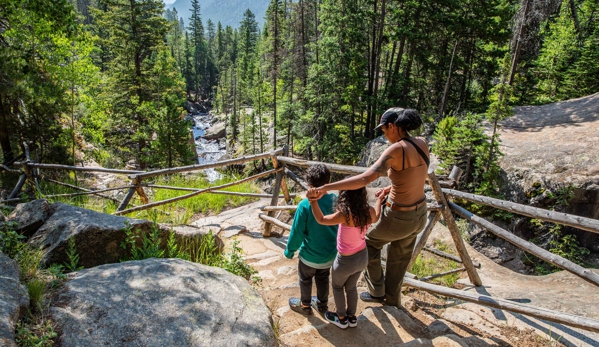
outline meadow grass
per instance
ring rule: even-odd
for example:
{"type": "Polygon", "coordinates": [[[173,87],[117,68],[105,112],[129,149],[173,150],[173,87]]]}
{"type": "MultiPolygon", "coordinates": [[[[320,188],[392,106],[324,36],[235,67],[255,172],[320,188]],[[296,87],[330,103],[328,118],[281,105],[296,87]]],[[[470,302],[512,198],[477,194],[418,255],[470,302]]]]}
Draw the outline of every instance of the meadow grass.
{"type": "MultiPolygon", "coordinates": [[[[207,193],[203,193],[187,199],[145,210],[131,213],[126,216],[133,218],[148,219],[161,223],[166,223],[176,225],[189,223],[195,214],[205,214],[210,213],[217,214],[226,208],[239,206],[257,200],[257,198],[207,193]]],[[[240,179],[231,175],[222,178],[214,182],[209,182],[204,175],[186,175],[176,174],[167,176],[158,177],[152,181],[144,182],[158,185],[178,187],[203,189],[233,182],[240,179]]],[[[58,197],[50,198],[50,202],[60,202],[104,213],[111,214],[115,212],[118,204],[114,201],[91,195],[69,197],[58,197]]],[[[160,188],[143,188],[151,202],[160,201],[189,194],[189,191],[178,191],[160,188]]],[[[50,195],[74,193],[74,189],[41,180],[40,185],[40,192],[37,192],[37,197],[42,198],[50,195]]],[[[260,190],[255,182],[246,182],[241,184],[221,189],[225,191],[249,193],[259,193],[260,190]]],[[[142,205],[142,200],[135,194],[128,207],[142,205]]],[[[59,180],[69,184],[75,184],[74,176],[66,176],[59,180]]],[[[121,182],[113,184],[115,186],[128,185],[121,182]]],[[[103,194],[109,195],[114,192],[107,192],[103,194]]],[[[120,193],[118,199],[123,198],[120,193]]]]}
{"type": "MultiPolygon", "coordinates": [[[[450,260],[433,255],[423,251],[420,253],[409,271],[420,278],[455,269],[460,268],[461,264],[450,260]]],[[[441,284],[450,287],[460,278],[460,273],[455,273],[434,279],[433,278],[432,283],[441,284]]],[[[447,253],[452,253],[452,251],[447,244],[440,240],[435,240],[434,245],[435,248],[447,253]]]]}

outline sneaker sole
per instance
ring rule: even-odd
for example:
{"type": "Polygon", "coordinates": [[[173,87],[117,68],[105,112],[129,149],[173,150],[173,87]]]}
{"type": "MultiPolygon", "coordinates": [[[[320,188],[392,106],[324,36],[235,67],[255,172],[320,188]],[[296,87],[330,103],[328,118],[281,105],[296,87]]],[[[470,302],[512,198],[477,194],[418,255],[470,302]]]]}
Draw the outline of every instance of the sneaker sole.
{"type": "Polygon", "coordinates": [[[339,322],[335,320],[331,320],[325,315],[325,320],[334,325],[340,328],[341,329],[345,329],[347,328],[349,324],[347,323],[344,325],[339,322]]]}
{"type": "Polygon", "coordinates": [[[327,319],[327,321],[343,330],[347,328],[348,328],[349,325],[341,325],[340,323],[333,321],[331,321],[327,319]]]}

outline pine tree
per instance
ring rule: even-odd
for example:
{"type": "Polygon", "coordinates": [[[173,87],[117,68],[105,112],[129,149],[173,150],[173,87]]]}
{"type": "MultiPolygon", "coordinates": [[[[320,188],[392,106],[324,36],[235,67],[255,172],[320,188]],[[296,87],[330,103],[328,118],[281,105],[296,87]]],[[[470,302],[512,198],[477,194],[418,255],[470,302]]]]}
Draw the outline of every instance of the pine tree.
{"type": "Polygon", "coordinates": [[[110,137],[110,144],[119,151],[121,157],[126,160],[133,157],[141,169],[145,169],[150,155],[149,142],[152,136],[152,129],[150,124],[153,114],[147,112],[146,104],[157,101],[160,97],[153,93],[152,87],[157,77],[152,74],[156,60],[152,57],[164,46],[164,39],[169,27],[168,22],[162,17],[163,7],[162,1],[158,0],[128,1],[122,0],[102,0],[108,10],[100,15],[98,22],[110,35],[106,45],[114,55],[114,59],[109,63],[110,97],[113,108],[113,133],[110,137]]]}
{"type": "Polygon", "coordinates": [[[27,143],[32,153],[38,152],[41,160],[51,158],[55,162],[72,162],[72,157],[67,154],[72,137],[63,128],[59,122],[61,114],[71,114],[73,102],[73,85],[64,79],[75,67],[64,62],[75,62],[72,53],[82,51],[78,41],[73,7],[65,0],[56,0],[50,8],[41,3],[18,0],[6,0],[0,3],[0,145],[4,162],[12,161],[20,152],[17,148],[23,149],[23,142],[27,143]]]}

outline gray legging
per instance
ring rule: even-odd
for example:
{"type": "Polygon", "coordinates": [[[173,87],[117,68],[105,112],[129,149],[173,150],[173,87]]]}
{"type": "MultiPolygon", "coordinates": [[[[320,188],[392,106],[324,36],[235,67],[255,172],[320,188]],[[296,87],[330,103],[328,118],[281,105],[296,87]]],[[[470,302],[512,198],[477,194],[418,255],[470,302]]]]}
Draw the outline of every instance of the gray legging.
{"type": "Polygon", "coordinates": [[[333,264],[332,271],[332,282],[333,294],[336,306],[336,313],[340,316],[355,316],[357,307],[358,296],[357,289],[357,283],[361,273],[366,267],[368,263],[368,255],[367,248],[349,256],[345,256],[338,254],[333,264]]]}

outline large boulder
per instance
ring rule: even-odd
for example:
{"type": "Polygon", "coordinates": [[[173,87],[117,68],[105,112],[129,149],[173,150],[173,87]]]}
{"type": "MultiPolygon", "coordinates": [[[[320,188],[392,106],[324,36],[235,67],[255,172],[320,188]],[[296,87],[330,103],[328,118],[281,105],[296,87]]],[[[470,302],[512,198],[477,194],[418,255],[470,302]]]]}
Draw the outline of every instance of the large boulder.
{"type": "Polygon", "coordinates": [[[16,208],[12,211],[8,217],[8,221],[16,223],[15,230],[27,237],[29,237],[35,233],[53,213],[52,205],[45,199],[39,199],[26,203],[18,204],[16,208]]]}
{"type": "Polygon", "coordinates": [[[0,253],[0,346],[7,347],[16,347],[17,345],[14,340],[14,332],[16,324],[20,318],[26,311],[29,305],[29,298],[27,290],[24,286],[20,284],[20,279],[19,270],[16,262],[1,252],[0,253]]]}
{"type": "MultiPolygon", "coordinates": [[[[537,106],[522,106],[514,108],[514,116],[503,121],[499,130],[501,141],[501,151],[504,155],[499,162],[503,172],[504,183],[501,191],[507,200],[548,209],[553,207],[556,197],[568,187],[572,187],[573,196],[560,211],[590,218],[599,219],[599,158],[596,154],[599,149],[599,92],[585,97],[537,106]]],[[[599,260],[599,235],[591,232],[577,231],[578,240],[582,246],[589,248],[599,260]]],[[[527,232],[528,227],[523,225],[522,232],[527,232]]],[[[566,232],[570,233],[571,229],[567,228],[566,232]]]]}
{"type": "Polygon", "coordinates": [[[201,137],[208,140],[213,140],[222,138],[226,137],[226,124],[223,122],[218,122],[207,129],[205,134],[201,137]]]}
{"type": "Polygon", "coordinates": [[[152,259],[104,265],[77,272],[53,298],[50,313],[59,333],[58,342],[62,347],[81,346],[104,346],[108,345],[160,347],[165,346],[277,346],[271,320],[271,314],[260,295],[252,288],[246,280],[220,269],[177,259],[152,259]]]}
{"type": "Polygon", "coordinates": [[[44,252],[43,262],[47,264],[55,263],[59,264],[68,263],[69,239],[74,238],[80,266],[91,267],[109,263],[115,263],[127,258],[130,254],[120,246],[126,238],[126,222],[137,231],[146,232],[150,230],[152,222],[105,214],[61,203],[55,203],[53,207],[55,211],[52,215],[29,240],[29,245],[42,248],[44,252]]]}

